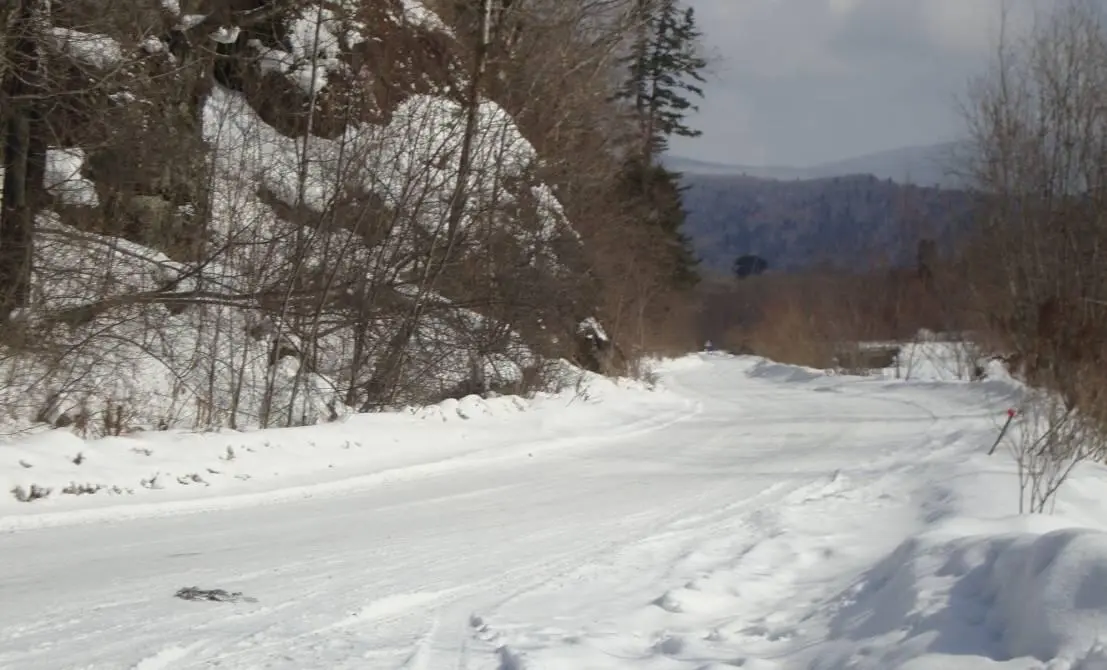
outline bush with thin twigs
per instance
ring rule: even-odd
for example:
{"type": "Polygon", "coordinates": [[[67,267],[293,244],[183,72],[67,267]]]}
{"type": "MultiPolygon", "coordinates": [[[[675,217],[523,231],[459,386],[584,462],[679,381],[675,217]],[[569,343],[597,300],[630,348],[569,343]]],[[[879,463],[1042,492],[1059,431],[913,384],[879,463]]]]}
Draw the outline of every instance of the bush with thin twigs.
{"type": "Polygon", "coordinates": [[[1019,495],[1018,507],[1019,513],[1039,514],[1053,511],[1058,493],[1076,467],[1085,461],[1103,458],[1107,453],[1107,438],[1099,421],[1068,405],[1055,393],[1044,390],[1032,390],[1027,392],[1018,410],[1017,419],[1005,439],[1006,445],[1016,464],[1019,495]]]}

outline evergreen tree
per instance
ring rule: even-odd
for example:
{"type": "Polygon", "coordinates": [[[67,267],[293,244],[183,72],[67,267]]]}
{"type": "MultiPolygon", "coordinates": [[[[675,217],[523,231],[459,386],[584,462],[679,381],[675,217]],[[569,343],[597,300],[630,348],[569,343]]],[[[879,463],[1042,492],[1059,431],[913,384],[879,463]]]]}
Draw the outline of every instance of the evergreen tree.
{"type": "Polygon", "coordinates": [[[768,268],[768,262],[763,258],[759,256],[751,254],[746,254],[736,258],[733,267],[735,276],[740,280],[763,274],[768,268]]]}
{"type": "Polygon", "coordinates": [[[623,188],[628,199],[640,205],[642,210],[641,219],[644,224],[656,227],[663,235],[669,263],[667,269],[673,288],[684,289],[695,287],[700,278],[696,269],[699,262],[692,249],[691,240],[681,232],[686,217],[681,196],[686,187],[679,185],[679,174],[668,170],[656,163],[648,163],[639,157],[632,157],[625,166],[622,175],[623,188]]]}
{"type": "Polygon", "coordinates": [[[633,100],[642,141],[642,155],[651,163],[666,149],[670,136],[697,137],[703,133],[685,123],[687,114],[699,110],[689,96],[704,97],[700,85],[705,81],[701,73],[707,62],[698,52],[702,33],[698,28],[693,8],[681,9],[676,0],[639,0],[640,20],[640,33],[629,62],[630,75],[621,93],[621,98],[633,100]]]}
{"type": "Polygon", "coordinates": [[[687,114],[698,110],[689,97],[703,97],[701,72],[707,63],[699,54],[700,33],[692,8],[681,8],[677,0],[639,0],[640,30],[632,52],[627,60],[629,76],[618,97],[631,102],[639,134],[625,166],[625,184],[629,197],[642,203],[648,212],[645,221],[658,227],[665,236],[673,269],[672,281],[676,288],[689,288],[698,282],[697,263],[689,238],[681,232],[686,216],[681,200],[680,175],[661,166],[658,160],[672,136],[695,137],[703,134],[686,123],[687,114]]]}

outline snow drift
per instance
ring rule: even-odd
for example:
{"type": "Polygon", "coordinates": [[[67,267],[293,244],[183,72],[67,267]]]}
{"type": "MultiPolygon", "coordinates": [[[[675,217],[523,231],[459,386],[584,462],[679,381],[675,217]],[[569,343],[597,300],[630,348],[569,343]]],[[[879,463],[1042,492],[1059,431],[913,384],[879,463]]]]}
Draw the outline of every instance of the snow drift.
{"type": "Polygon", "coordinates": [[[828,644],[815,666],[824,669],[905,668],[921,669],[995,667],[995,663],[1007,663],[1014,667],[1029,667],[1027,659],[1049,662],[1049,668],[1058,670],[1102,668],[1107,655],[1107,531],[1069,528],[1039,534],[1007,532],[943,539],[940,532],[909,539],[866,575],[830,624],[832,639],[854,641],[828,644]]]}

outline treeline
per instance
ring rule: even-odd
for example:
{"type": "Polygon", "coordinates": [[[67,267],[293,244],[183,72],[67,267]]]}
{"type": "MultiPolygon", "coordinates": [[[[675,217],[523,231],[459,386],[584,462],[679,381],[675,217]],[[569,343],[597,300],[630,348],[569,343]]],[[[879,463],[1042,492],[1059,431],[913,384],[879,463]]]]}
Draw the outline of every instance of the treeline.
{"type": "Polygon", "coordinates": [[[779,361],[819,368],[833,368],[838,355],[862,342],[910,341],[921,331],[951,334],[976,331],[980,321],[964,291],[964,267],[947,260],[929,260],[925,263],[855,269],[814,268],[792,272],[773,272],[741,279],[717,275],[704,281],[698,290],[700,310],[699,328],[703,338],[733,352],[752,353],[779,361]]]}
{"type": "Polygon", "coordinates": [[[947,254],[972,230],[972,195],[966,191],[902,184],[863,175],[792,181],[767,180],[737,175],[685,175],[685,205],[688,212],[687,231],[705,268],[727,272],[736,256],[751,253],[764,257],[776,270],[789,271],[808,269],[820,264],[865,269],[878,260],[904,265],[911,264],[917,240],[923,235],[935,240],[947,254]]]}

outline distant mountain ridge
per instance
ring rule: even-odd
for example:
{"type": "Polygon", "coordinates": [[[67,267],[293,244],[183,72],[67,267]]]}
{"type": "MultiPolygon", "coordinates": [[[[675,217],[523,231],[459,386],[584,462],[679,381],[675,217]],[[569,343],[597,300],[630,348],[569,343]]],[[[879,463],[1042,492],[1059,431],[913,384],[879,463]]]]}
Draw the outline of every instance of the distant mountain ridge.
{"type": "Polygon", "coordinates": [[[753,166],[708,162],[676,156],[667,156],[663,161],[669,169],[689,175],[744,175],[750,177],[785,181],[808,180],[857,175],[871,175],[882,180],[891,180],[898,183],[947,188],[963,188],[966,180],[959,174],[960,160],[966,146],[964,142],[953,141],[929,145],[909,146],[806,167],[776,166],[753,166]]]}

